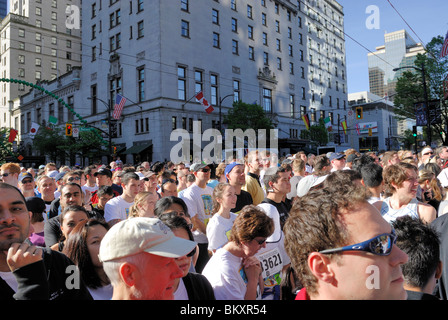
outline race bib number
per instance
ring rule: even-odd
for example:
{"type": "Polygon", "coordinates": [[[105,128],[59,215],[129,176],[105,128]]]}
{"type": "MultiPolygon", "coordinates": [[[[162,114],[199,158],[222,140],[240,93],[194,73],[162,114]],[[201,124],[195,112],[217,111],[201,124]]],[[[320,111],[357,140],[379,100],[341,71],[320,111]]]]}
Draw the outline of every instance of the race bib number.
{"type": "Polygon", "coordinates": [[[257,256],[261,263],[263,280],[265,278],[265,286],[273,286],[277,285],[280,277],[279,276],[283,267],[283,263],[280,251],[279,251],[277,247],[267,252],[261,254],[257,256]]]}

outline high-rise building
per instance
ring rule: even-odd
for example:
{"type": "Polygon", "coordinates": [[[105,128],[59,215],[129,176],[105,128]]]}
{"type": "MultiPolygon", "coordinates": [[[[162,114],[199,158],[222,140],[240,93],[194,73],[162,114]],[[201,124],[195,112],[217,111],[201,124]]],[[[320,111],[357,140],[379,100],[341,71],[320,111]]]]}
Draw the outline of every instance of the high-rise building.
{"type": "Polygon", "coordinates": [[[414,61],[418,53],[424,54],[425,50],[421,43],[415,42],[405,29],[393,32],[384,35],[385,42],[384,45],[377,47],[375,52],[368,54],[369,82],[370,92],[381,97],[387,97],[393,101],[397,79],[401,76],[403,70],[393,71],[394,68],[398,68],[406,66],[414,66],[414,61]]]}
{"type": "MultiPolygon", "coordinates": [[[[121,157],[128,162],[152,161],[170,159],[170,152],[178,142],[178,137],[170,140],[173,130],[180,129],[192,134],[197,127],[201,133],[210,128],[225,128],[221,121],[235,101],[260,104],[272,120],[279,133],[279,148],[287,153],[296,151],[303,146],[299,138],[301,130],[306,129],[301,116],[308,113],[311,123],[317,123],[319,119],[329,117],[335,127],[344,120],[347,106],[344,23],[343,7],[334,0],[256,0],[231,0],[209,1],[186,0],[168,1],[116,1],[82,1],[82,44],[83,53],[80,88],[74,99],[74,109],[92,126],[100,128],[114,105],[118,93],[127,99],[120,118],[112,121],[113,143],[121,157]],[[215,111],[208,114],[194,96],[201,91],[215,111]]],[[[197,145],[204,147],[210,140],[202,141],[190,135],[192,149],[197,145]]]]}
{"type": "MultiPolygon", "coordinates": [[[[81,66],[81,30],[69,26],[66,11],[68,5],[79,9],[79,1],[62,0],[42,1],[28,1],[10,0],[10,13],[0,23],[0,74],[1,78],[17,79],[35,83],[53,80],[70,70],[73,66],[81,66]]],[[[0,87],[1,96],[0,101],[0,127],[13,127],[15,122],[11,117],[11,112],[14,107],[14,102],[20,95],[24,94],[30,89],[23,84],[1,82],[0,87]]],[[[25,128],[21,128],[21,132],[27,132],[25,128]]],[[[80,19],[80,15],[76,18],[80,19]]]]}
{"type": "Polygon", "coordinates": [[[7,16],[8,10],[8,0],[0,0],[0,19],[2,19],[7,16]]]}

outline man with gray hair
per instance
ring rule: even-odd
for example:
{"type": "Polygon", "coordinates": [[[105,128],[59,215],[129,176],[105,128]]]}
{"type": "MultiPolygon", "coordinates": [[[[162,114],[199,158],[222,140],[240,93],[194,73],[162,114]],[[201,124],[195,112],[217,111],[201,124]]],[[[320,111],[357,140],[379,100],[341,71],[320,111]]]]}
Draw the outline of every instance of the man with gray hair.
{"type": "Polygon", "coordinates": [[[174,280],[184,275],[174,259],[190,254],[196,247],[196,243],[176,236],[172,231],[157,218],[137,217],[136,218],[124,220],[116,224],[107,232],[100,245],[99,258],[102,262],[104,270],[110,280],[113,287],[113,293],[112,300],[173,300],[174,280]]]}

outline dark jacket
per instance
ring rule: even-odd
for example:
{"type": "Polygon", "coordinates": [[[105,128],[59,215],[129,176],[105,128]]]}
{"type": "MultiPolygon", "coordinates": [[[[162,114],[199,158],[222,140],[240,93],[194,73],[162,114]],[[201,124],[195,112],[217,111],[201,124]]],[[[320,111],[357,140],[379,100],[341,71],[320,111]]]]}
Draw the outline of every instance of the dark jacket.
{"type": "Polygon", "coordinates": [[[43,248],[43,260],[28,265],[18,269],[13,273],[17,280],[18,284],[18,289],[15,293],[4,280],[0,278],[0,300],[92,300],[90,293],[78,274],[74,272],[73,262],[63,254],[52,250],[49,248],[43,248]]]}
{"type": "Polygon", "coordinates": [[[200,274],[190,272],[184,277],[182,279],[186,288],[189,300],[215,300],[215,297],[213,289],[206,277],[200,274]]]}

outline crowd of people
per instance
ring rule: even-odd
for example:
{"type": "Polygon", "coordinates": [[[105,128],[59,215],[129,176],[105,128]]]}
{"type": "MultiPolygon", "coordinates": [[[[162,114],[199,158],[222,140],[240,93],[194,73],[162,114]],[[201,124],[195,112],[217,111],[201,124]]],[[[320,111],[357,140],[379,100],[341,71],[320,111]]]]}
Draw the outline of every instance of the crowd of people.
{"type": "Polygon", "coordinates": [[[0,168],[0,299],[154,300],[297,300],[342,299],[447,300],[447,287],[448,203],[448,147],[443,146],[434,150],[428,146],[418,154],[408,150],[361,153],[354,149],[317,155],[299,152],[281,157],[266,150],[252,150],[242,159],[229,159],[218,164],[199,162],[194,163],[146,162],[136,165],[115,161],[108,164],[93,164],[84,168],[61,166],[51,163],[34,168],[25,168],[16,163],[4,163],[0,168]]]}

